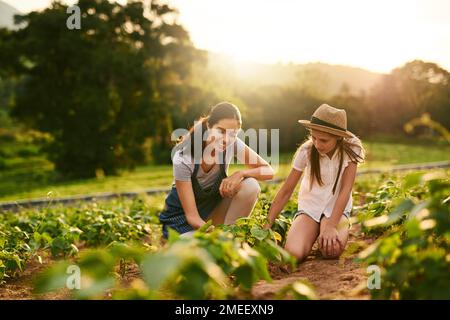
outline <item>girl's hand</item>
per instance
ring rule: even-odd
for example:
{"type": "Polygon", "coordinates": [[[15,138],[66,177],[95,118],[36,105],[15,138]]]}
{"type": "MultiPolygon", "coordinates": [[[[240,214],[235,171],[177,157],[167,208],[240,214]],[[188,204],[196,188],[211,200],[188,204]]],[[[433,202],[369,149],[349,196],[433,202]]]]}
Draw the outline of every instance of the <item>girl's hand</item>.
{"type": "Polygon", "coordinates": [[[240,172],[235,172],[230,176],[222,180],[219,190],[220,193],[222,197],[226,197],[231,198],[236,194],[239,189],[240,185],[240,183],[243,179],[243,178],[240,172]]]}
{"type": "Polygon", "coordinates": [[[329,256],[334,256],[338,253],[341,248],[341,244],[338,236],[338,232],[336,228],[331,226],[326,225],[320,230],[320,234],[318,238],[319,247],[329,256]]]}
{"type": "Polygon", "coordinates": [[[274,221],[275,219],[272,220],[270,217],[270,214],[269,216],[266,223],[264,224],[263,229],[266,230],[271,229],[275,221],[274,221]]]}
{"type": "Polygon", "coordinates": [[[267,223],[263,226],[264,231],[265,230],[267,230],[271,229],[272,225],[274,224],[269,222],[267,223]]]}

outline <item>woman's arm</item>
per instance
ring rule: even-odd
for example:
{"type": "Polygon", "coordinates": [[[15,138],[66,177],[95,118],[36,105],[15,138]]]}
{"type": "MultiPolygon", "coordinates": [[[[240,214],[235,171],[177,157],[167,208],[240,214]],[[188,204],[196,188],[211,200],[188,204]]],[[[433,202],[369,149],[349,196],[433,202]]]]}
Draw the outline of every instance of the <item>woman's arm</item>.
{"type": "Polygon", "coordinates": [[[196,203],[191,181],[183,181],[175,180],[176,189],[186,216],[187,222],[195,229],[200,228],[205,222],[199,215],[196,203]]]}
{"type": "Polygon", "coordinates": [[[245,144],[244,151],[244,160],[243,162],[247,168],[239,171],[237,171],[243,178],[252,177],[258,180],[268,180],[272,179],[274,175],[274,171],[270,164],[252,149],[245,144]]]}
{"type": "Polygon", "coordinates": [[[266,161],[253,150],[245,144],[244,149],[243,156],[244,154],[243,162],[247,168],[237,171],[227,178],[222,181],[220,188],[220,192],[223,197],[231,197],[235,194],[240,183],[243,179],[248,177],[252,177],[258,180],[268,180],[272,179],[274,175],[274,171],[270,164],[266,161]]]}
{"type": "Polygon", "coordinates": [[[268,217],[269,222],[267,226],[268,228],[271,227],[275,220],[290,198],[303,172],[292,168],[290,173],[280,189],[277,193],[271,205],[269,210],[268,217]]]}

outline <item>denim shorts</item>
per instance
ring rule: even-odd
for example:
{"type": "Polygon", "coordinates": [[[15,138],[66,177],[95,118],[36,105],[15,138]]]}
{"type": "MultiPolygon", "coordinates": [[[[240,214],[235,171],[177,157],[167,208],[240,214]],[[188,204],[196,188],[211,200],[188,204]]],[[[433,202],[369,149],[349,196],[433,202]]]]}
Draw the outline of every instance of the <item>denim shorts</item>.
{"type": "MultiPolygon", "coordinates": [[[[292,220],[295,220],[295,218],[302,214],[306,214],[307,215],[312,219],[317,222],[320,223],[320,222],[325,216],[325,214],[323,212],[321,215],[319,221],[318,221],[315,219],[309,214],[306,211],[302,210],[297,210],[297,211],[294,215],[292,220]]],[[[347,211],[346,211],[342,214],[348,219],[349,223],[349,228],[353,227],[350,219],[351,212],[347,211]]]]}

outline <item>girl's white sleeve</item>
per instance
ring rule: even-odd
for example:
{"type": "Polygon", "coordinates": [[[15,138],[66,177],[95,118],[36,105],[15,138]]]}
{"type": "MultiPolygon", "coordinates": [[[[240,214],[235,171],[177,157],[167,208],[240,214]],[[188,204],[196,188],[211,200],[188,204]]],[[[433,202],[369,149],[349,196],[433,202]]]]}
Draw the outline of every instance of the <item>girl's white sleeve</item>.
{"type": "Polygon", "coordinates": [[[293,158],[292,163],[292,168],[293,168],[299,171],[304,171],[307,165],[308,161],[308,154],[307,149],[303,144],[302,146],[298,148],[293,158]]]}
{"type": "MultiPolygon", "coordinates": [[[[351,146],[351,149],[362,158],[363,161],[365,158],[365,154],[364,149],[362,145],[362,143],[360,139],[356,137],[352,138],[348,141],[350,142],[357,145],[358,146],[351,146]]],[[[344,168],[345,166],[346,168],[351,161],[347,154],[345,154],[345,158],[344,168]]]]}

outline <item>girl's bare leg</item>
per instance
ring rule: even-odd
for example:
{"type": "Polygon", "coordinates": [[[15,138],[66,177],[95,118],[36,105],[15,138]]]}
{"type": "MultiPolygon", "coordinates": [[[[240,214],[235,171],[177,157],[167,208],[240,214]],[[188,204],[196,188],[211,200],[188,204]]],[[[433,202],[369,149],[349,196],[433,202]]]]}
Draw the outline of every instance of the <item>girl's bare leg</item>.
{"type": "Polygon", "coordinates": [[[317,238],[319,234],[319,224],[306,214],[301,214],[294,220],[288,232],[287,238],[286,240],[285,249],[298,259],[300,261],[306,258],[309,254],[311,250],[313,245],[317,238]]]}

